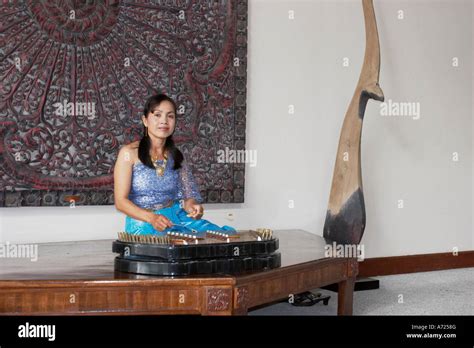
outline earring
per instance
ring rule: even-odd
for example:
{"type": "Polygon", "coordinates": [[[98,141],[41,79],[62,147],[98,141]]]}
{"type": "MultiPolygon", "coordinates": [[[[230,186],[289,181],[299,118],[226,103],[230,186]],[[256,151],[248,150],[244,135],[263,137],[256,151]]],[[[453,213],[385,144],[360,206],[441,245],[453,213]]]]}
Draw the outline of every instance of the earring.
{"type": "Polygon", "coordinates": [[[145,126],[145,129],[146,137],[148,137],[148,127],[145,126]]]}

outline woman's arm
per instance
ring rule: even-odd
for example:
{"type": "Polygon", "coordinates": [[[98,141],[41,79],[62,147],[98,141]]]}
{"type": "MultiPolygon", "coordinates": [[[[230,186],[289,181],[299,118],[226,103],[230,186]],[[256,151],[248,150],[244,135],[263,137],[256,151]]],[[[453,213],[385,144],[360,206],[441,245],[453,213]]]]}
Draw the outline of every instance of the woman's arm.
{"type": "Polygon", "coordinates": [[[193,176],[192,172],[190,168],[184,159],[181,164],[180,173],[180,183],[179,198],[182,198],[184,200],[183,209],[190,214],[188,216],[198,219],[202,217],[204,209],[202,205],[200,204],[203,200],[200,194],[199,189],[193,176]]]}
{"type": "Polygon", "coordinates": [[[154,213],[141,208],[137,206],[128,199],[131,185],[134,157],[132,155],[132,150],[127,146],[125,146],[120,149],[114,169],[114,195],[115,205],[118,210],[135,219],[150,223],[156,230],[161,231],[172,226],[171,221],[163,215],[154,213]]]}
{"type": "Polygon", "coordinates": [[[125,214],[135,219],[136,219],[150,223],[153,213],[137,206],[132,202],[128,198],[131,186],[133,163],[133,158],[131,149],[127,146],[123,146],[120,150],[114,168],[114,200],[116,209],[125,214]]]}
{"type": "Polygon", "coordinates": [[[189,201],[193,200],[197,203],[201,203],[203,200],[200,194],[199,189],[193,176],[191,168],[188,166],[187,162],[184,158],[181,165],[179,171],[180,182],[179,193],[178,195],[180,199],[184,199],[185,201],[189,201]]]}

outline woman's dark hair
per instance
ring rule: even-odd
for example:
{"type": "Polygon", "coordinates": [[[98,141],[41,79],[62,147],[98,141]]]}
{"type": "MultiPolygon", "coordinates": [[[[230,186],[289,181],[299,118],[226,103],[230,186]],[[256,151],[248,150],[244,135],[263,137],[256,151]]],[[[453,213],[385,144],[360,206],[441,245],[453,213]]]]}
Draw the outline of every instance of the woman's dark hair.
{"type": "MultiPolygon", "coordinates": [[[[138,152],[138,156],[141,162],[145,165],[155,170],[149,153],[151,144],[150,136],[146,134],[146,128],[144,125],[144,131],[143,136],[139,143],[138,152]]],[[[149,97],[145,104],[143,114],[148,117],[149,112],[153,112],[154,108],[160,105],[164,101],[168,101],[173,105],[175,113],[175,117],[177,117],[176,113],[177,109],[176,104],[174,100],[168,96],[164,94],[157,94],[149,97]]],[[[174,161],[173,169],[176,170],[180,168],[183,160],[183,155],[181,151],[175,146],[172,134],[166,138],[165,144],[164,151],[168,150],[174,161]]]]}

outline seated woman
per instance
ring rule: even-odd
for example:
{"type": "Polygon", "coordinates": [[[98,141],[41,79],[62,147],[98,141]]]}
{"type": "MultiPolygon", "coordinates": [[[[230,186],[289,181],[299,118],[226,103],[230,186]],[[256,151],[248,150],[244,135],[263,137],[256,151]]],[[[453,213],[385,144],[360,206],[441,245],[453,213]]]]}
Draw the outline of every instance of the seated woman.
{"type": "Polygon", "coordinates": [[[202,199],[191,171],[181,151],[175,146],[172,136],[176,126],[176,104],[171,98],[163,94],[159,94],[149,98],[145,105],[142,120],[144,127],[144,135],[141,140],[123,146],[119,151],[114,170],[114,191],[115,205],[117,209],[127,215],[125,223],[125,232],[138,235],[145,235],[149,234],[164,235],[170,232],[179,232],[198,236],[202,236],[208,231],[220,231],[226,234],[232,234],[237,231],[229,226],[220,227],[206,220],[201,219],[204,210],[201,204],[202,199]]]}

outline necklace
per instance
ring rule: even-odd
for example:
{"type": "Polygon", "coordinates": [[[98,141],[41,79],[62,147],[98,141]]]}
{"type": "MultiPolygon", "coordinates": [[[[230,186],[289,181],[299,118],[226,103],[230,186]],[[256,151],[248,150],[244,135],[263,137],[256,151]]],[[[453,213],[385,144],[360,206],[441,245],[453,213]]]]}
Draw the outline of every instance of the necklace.
{"type": "Polygon", "coordinates": [[[163,164],[159,165],[156,163],[158,160],[158,156],[154,156],[150,155],[150,158],[151,156],[153,166],[155,167],[157,176],[163,176],[166,167],[167,161],[167,156],[165,153],[164,156],[163,164]]]}

